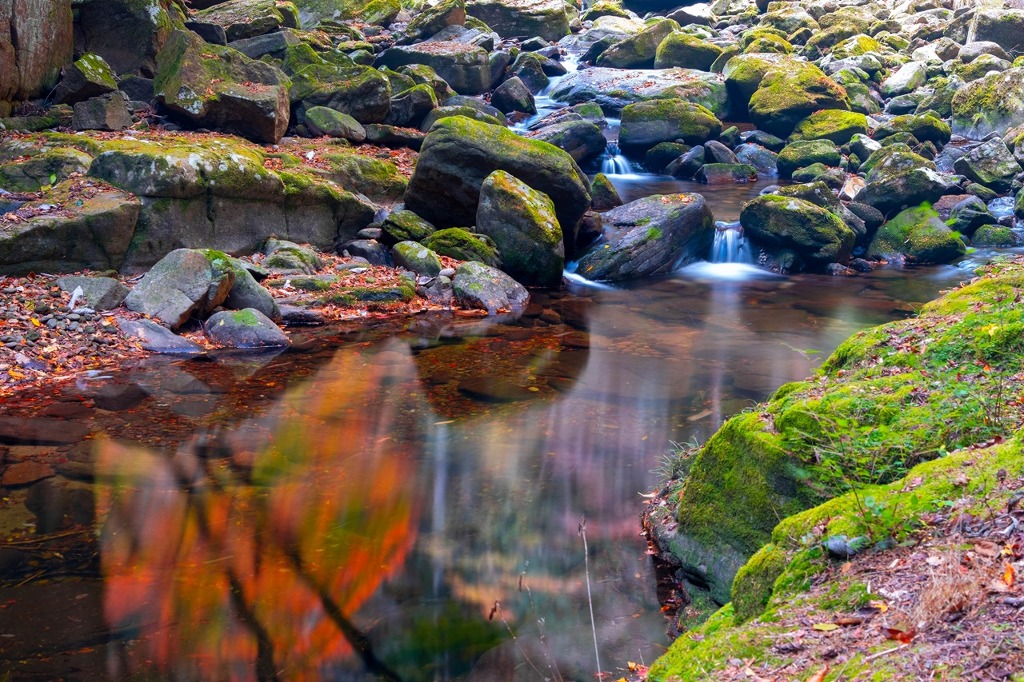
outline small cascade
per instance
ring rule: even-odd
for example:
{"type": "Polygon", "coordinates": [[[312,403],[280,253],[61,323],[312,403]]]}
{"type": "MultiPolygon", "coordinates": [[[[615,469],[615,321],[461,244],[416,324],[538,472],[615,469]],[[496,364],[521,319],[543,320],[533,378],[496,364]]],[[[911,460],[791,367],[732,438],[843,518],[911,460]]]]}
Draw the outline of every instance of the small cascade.
{"type": "Polygon", "coordinates": [[[714,238],[710,260],[713,263],[735,263],[752,264],[754,260],[752,252],[740,226],[735,224],[721,225],[716,230],[714,238]]]}
{"type": "MultiPolygon", "coordinates": [[[[524,119],[513,126],[514,129],[522,131],[532,130],[536,123],[558,110],[567,107],[565,103],[554,100],[549,96],[552,91],[565,76],[551,76],[547,85],[534,96],[535,105],[537,109],[537,113],[524,119]]],[[[570,53],[565,55],[561,62],[569,75],[578,69],[579,54],[570,53]]]]}
{"type": "Polygon", "coordinates": [[[613,142],[608,142],[605,153],[601,157],[600,172],[606,175],[631,175],[633,171],[630,161],[622,155],[617,144],[613,142]]]}

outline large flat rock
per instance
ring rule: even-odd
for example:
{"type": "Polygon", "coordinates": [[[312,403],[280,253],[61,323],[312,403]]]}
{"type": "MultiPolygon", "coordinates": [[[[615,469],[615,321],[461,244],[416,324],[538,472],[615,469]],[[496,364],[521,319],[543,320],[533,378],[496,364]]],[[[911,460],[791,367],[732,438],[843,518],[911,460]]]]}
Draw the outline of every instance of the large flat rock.
{"type": "Polygon", "coordinates": [[[703,105],[720,118],[727,114],[728,104],[724,76],[717,74],[682,68],[658,69],[631,69],[591,68],[569,74],[551,90],[551,98],[570,104],[595,101],[606,111],[619,111],[629,103],[662,98],[678,98],[703,105]]]}

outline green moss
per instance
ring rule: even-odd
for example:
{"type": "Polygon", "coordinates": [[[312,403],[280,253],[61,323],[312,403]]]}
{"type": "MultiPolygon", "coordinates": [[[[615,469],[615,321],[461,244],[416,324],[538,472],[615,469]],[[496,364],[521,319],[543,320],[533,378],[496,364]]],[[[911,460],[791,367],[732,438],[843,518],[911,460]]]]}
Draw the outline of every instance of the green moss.
{"type": "Polygon", "coordinates": [[[448,228],[434,232],[422,242],[426,247],[438,254],[465,261],[477,261],[493,267],[499,267],[501,262],[496,247],[492,241],[483,235],[471,233],[467,230],[459,228],[448,228]]]}
{"type": "Polygon", "coordinates": [[[732,602],[734,609],[735,623],[740,624],[761,614],[764,610],[773,592],[775,582],[783,572],[788,562],[785,552],[772,544],[767,544],[754,554],[748,562],[738,572],[732,586],[732,602]]]}
{"type": "Polygon", "coordinates": [[[966,246],[957,234],[950,230],[946,224],[938,218],[938,214],[927,203],[917,207],[904,210],[879,228],[868,249],[869,256],[892,256],[901,254],[914,262],[933,263],[946,263],[966,253],[966,246]]]}

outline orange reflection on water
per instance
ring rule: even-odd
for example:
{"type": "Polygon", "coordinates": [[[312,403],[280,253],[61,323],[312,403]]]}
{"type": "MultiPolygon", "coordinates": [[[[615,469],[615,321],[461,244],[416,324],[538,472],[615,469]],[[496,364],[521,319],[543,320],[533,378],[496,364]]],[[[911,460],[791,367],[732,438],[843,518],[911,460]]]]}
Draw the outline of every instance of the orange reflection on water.
{"type": "Polygon", "coordinates": [[[357,354],[342,353],[313,380],[290,392],[259,425],[244,423],[219,440],[245,442],[251,448],[243,457],[252,469],[231,468],[225,460],[203,460],[192,447],[169,454],[109,441],[99,443],[98,509],[104,517],[101,561],[106,583],[105,612],[110,626],[136,642],[125,650],[122,674],[157,670],[183,679],[322,679],[325,671],[356,654],[371,671],[379,663],[351,617],[404,560],[415,540],[418,511],[411,460],[403,456],[394,440],[379,437],[375,420],[365,419],[367,405],[378,404],[386,383],[394,379],[395,367],[362,361],[357,354]],[[254,450],[242,431],[268,427],[266,443],[254,450]]]}

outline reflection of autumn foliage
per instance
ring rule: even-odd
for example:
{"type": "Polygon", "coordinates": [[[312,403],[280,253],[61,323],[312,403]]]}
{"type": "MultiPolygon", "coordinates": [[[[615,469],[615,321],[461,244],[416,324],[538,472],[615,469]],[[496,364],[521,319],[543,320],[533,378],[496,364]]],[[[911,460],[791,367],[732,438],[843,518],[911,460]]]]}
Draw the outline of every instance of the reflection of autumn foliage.
{"type": "Polygon", "coordinates": [[[375,423],[365,417],[365,405],[379,403],[386,371],[346,354],[338,359],[314,381],[287,395],[269,425],[269,443],[246,457],[254,465],[245,482],[228,466],[204,461],[188,450],[168,455],[110,442],[100,445],[101,479],[98,508],[106,512],[102,541],[102,564],[107,583],[106,612],[111,625],[140,640],[129,663],[137,672],[154,666],[181,679],[323,679],[324,671],[357,652],[371,669],[379,665],[348,618],[379,588],[381,581],[403,562],[415,539],[416,513],[408,461],[373,430],[375,423]]]}

